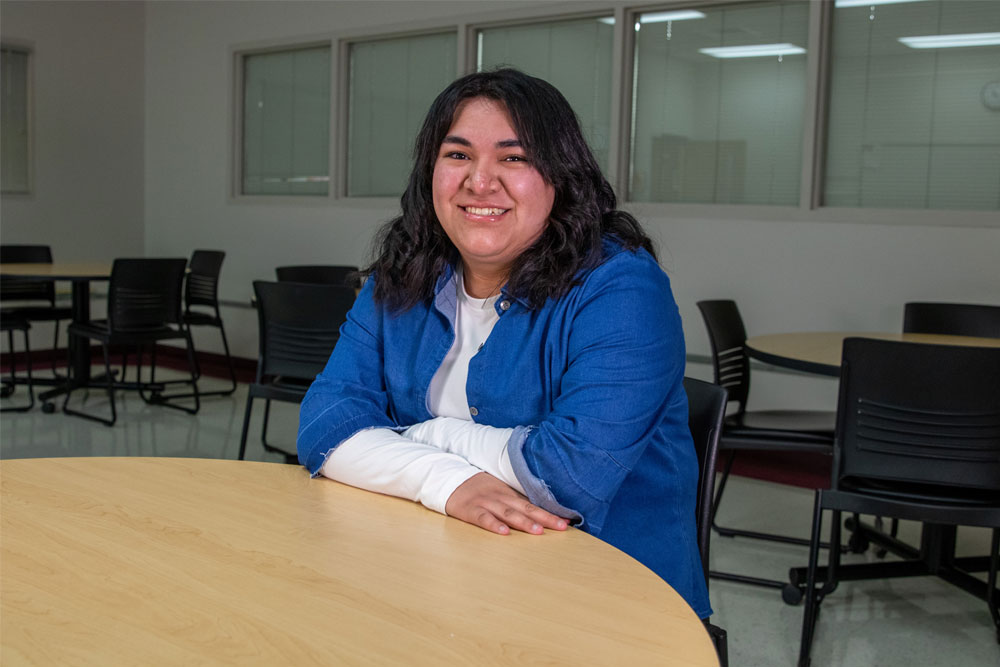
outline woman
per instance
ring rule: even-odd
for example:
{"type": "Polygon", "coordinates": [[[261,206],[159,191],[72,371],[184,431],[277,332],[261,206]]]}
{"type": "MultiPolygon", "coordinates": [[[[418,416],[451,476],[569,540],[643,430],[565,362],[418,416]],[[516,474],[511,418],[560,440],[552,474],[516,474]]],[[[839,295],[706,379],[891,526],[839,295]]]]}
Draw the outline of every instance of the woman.
{"type": "Polygon", "coordinates": [[[377,240],[376,259],[329,362],[302,402],[298,443],[299,459],[311,472],[366,489],[404,497],[499,534],[564,530],[570,522],[632,555],[668,581],[703,618],[711,615],[696,543],[694,510],[697,462],[687,423],[682,329],[667,278],[656,262],[650,240],[631,216],[615,209],[616,199],[587,146],[569,104],[553,86],[515,70],[506,69],[459,78],[435,99],[417,138],[414,167],[401,202],[403,214],[386,225],[377,240]]]}

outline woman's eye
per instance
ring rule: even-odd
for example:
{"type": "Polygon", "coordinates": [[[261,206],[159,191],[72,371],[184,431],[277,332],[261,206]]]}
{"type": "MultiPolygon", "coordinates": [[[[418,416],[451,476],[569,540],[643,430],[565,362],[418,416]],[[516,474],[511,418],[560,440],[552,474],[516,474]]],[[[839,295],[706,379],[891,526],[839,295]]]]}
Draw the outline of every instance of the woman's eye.
{"type": "Polygon", "coordinates": [[[453,159],[457,159],[462,160],[467,159],[467,156],[463,153],[456,151],[450,151],[445,153],[443,157],[453,159]]]}
{"type": "Polygon", "coordinates": [[[512,162],[524,162],[528,161],[528,157],[521,155],[512,155],[504,158],[505,161],[512,162]]]}

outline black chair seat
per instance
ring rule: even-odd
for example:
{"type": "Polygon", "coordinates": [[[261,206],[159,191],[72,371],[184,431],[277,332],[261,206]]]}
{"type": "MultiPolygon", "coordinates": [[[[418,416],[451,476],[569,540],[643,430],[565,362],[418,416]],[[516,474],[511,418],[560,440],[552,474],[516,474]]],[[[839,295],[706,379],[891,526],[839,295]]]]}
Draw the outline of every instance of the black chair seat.
{"type": "Polygon", "coordinates": [[[68,331],[70,335],[82,336],[108,344],[147,342],[152,342],[169,339],[181,339],[185,337],[183,330],[167,326],[110,331],[106,320],[95,320],[85,323],[74,323],[69,326],[68,331]]]}
{"type": "Polygon", "coordinates": [[[798,438],[807,440],[822,437],[828,442],[835,425],[835,413],[830,411],[784,410],[747,411],[727,418],[724,425],[727,429],[741,429],[779,432],[790,438],[798,438]]]}
{"type": "Polygon", "coordinates": [[[193,326],[210,326],[219,327],[222,322],[221,318],[209,313],[193,312],[188,312],[183,315],[183,321],[186,325],[193,326]]]}
{"type": "Polygon", "coordinates": [[[21,317],[30,321],[54,321],[71,319],[72,313],[70,307],[55,307],[43,305],[27,305],[0,309],[0,317],[21,317]]]}
{"type": "Polygon", "coordinates": [[[256,398],[262,398],[268,400],[278,400],[288,402],[300,402],[304,397],[309,385],[296,385],[265,383],[252,383],[248,391],[256,398]]]}

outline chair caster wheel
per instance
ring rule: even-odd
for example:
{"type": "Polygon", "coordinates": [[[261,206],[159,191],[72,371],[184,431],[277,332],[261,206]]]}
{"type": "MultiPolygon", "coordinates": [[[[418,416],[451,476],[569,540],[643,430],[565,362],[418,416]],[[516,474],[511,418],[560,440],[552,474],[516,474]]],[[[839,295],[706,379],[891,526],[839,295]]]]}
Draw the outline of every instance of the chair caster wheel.
{"type": "Polygon", "coordinates": [[[782,598],[785,603],[792,606],[796,606],[802,601],[803,595],[803,590],[797,585],[789,583],[784,585],[782,589],[782,598]]]}
{"type": "Polygon", "coordinates": [[[857,532],[853,532],[848,542],[848,548],[851,553],[860,554],[866,552],[870,545],[870,540],[865,536],[857,532]]]}
{"type": "Polygon", "coordinates": [[[55,412],[55,405],[51,402],[44,402],[42,406],[42,412],[46,414],[51,414],[55,412]]]}

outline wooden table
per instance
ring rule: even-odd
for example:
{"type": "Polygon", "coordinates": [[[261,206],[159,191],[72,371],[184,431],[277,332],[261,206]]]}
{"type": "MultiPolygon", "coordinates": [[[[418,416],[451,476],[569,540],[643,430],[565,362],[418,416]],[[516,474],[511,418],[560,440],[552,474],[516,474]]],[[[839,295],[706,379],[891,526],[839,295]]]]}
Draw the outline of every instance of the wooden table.
{"type": "Polygon", "coordinates": [[[4,664],[308,664],[493,665],[522,664],[605,665],[718,665],[712,644],[698,617],[674,590],[633,558],[575,528],[563,533],[495,535],[409,502],[315,478],[299,466],[223,460],[152,458],[63,458],[0,461],[2,540],[0,547],[0,653],[4,664]]]}
{"type": "Polygon", "coordinates": [[[991,347],[1000,347],[1000,339],[949,335],[905,333],[871,332],[805,332],[762,335],[749,338],[744,342],[748,356],[773,365],[829,376],[837,377],[840,373],[843,339],[850,337],[858,337],[918,343],[991,347]]]}
{"type": "MultiPolygon", "coordinates": [[[[14,277],[24,280],[45,281],[59,280],[72,282],[71,302],[72,322],[85,322],[90,320],[90,281],[106,281],[110,279],[112,264],[104,262],[75,263],[60,262],[51,264],[37,263],[12,263],[0,264],[0,275],[14,277]]],[[[70,360],[72,371],[71,375],[74,386],[88,386],[91,380],[90,371],[91,360],[88,340],[70,336],[68,343],[70,360]]],[[[62,383],[59,387],[39,394],[45,412],[52,412],[54,408],[48,401],[53,397],[66,392],[68,388],[68,383],[62,383]]]]}

